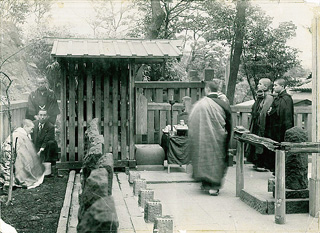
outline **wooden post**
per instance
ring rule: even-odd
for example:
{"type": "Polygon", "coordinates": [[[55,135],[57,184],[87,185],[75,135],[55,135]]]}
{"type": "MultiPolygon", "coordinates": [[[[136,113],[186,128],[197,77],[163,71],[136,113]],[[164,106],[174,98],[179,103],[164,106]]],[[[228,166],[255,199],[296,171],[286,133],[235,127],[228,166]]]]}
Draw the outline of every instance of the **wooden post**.
{"type": "Polygon", "coordinates": [[[244,163],[244,143],[240,141],[237,141],[237,145],[236,162],[236,197],[239,197],[240,195],[241,190],[244,188],[244,169],[243,171],[244,163]]]}
{"type": "Polygon", "coordinates": [[[285,192],[285,151],[283,150],[276,150],[276,164],[275,173],[276,177],[275,186],[275,223],[280,224],[284,224],[286,220],[285,211],[286,213],[285,192]]]}
{"type": "Polygon", "coordinates": [[[66,139],[67,133],[66,125],[67,113],[67,102],[66,98],[67,96],[66,92],[67,86],[66,82],[67,82],[68,63],[65,61],[61,61],[62,78],[61,83],[61,129],[60,127],[61,133],[61,162],[66,162],[67,158],[66,147],[67,149],[67,137],[66,139]]]}
{"type": "MultiPolygon", "coordinates": [[[[313,23],[313,27],[312,31],[313,37],[313,41],[312,45],[313,49],[313,60],[312,83],[312,137],[312,142],[319,142],[320,138],[320,107],[319,109],[320,101],[320,97],[317,92],[320,88],[320,80],[319,76],[320,70],[320,14],[317,12],[320,12],[319,8],[318,8],[314,18],[313,23]]],[[[310,186],[309,195],[309,214],[314,217],[318,217],[320,209],[320,153],[312,153],[312,170],[311,177],[309,182],[310,186]]]]}

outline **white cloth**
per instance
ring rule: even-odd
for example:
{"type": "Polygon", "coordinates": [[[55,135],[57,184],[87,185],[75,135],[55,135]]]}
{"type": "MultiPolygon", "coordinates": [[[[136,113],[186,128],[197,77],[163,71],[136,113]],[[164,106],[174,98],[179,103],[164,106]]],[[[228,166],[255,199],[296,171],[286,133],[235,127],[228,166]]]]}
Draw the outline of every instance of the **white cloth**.
{"type": "Polygon", "coordinates": [[[6,223],[0,218],[0,232],[3,233],[17,233],[16,229],[10,225],[6,223]]]}

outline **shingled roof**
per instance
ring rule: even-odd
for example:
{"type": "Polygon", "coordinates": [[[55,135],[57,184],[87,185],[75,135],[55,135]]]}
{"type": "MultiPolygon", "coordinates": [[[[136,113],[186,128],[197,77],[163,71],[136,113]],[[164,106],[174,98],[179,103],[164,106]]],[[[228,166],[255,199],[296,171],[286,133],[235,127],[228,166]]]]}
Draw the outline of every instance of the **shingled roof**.
{"type": "Polygon", "coordinates": [[[81,58],[85,57],[92,58],[145,58],[149,59],[170,58],[178,58],[182,56],[182,53],[180,49],[182,41],[178,40],[110,40],[84,39],[58,39],[54,41],[53,48],[51,54],[54,57],[77,57],[81,58]]]}

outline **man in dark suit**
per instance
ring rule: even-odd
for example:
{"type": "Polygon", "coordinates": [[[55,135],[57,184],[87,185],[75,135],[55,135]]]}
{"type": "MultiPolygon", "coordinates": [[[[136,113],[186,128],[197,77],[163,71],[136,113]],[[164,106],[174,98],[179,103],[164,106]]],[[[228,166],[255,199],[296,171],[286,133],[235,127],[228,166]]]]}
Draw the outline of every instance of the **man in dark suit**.
{"type": "Polygon", "coordinates": [[[50,122],[48,120],[47,110],[43,109],[41,109],[38,113],[38,120],[34,120],[34,128],[32,136],[33,142],[35,146],[37,153],[37,155],[41,158],[43,162],[50,162],[52,167],[52,172],[51,176],[57,175],[59,177],[56,167],[56,162],[58,159],[58,147],[57,143],[55,139],[55,130],[54,125],[50,122]]]}

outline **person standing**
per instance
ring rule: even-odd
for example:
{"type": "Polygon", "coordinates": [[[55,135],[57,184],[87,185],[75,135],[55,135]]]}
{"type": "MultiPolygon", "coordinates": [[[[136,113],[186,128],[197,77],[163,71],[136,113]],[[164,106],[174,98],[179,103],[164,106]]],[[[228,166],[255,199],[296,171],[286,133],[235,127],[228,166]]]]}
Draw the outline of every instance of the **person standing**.
{"type": "MultiPolygon", "coordinates": [[[[256,94],[256,100],[253,105],[251,115],[252,116],[250,126],[250,132],[261,137],[265,137],[265,128],[267,111],[269,110],[273,101],[273,97],[271,94],[271,89],[272,83],[270,79],[266,78],[261,78],[258,83],[256,94]]],[[[247,161],[254,163],[254,168],[260,171],[266,171],[264,167],[265,167],[264,156],[262,156],[264,148],[262,146],[258,146],[248,145],[247,161]]]]}
{"type": "Polygon", "coordinates": [[[56,162],[59,158],[58,157],[58,147],[57,143],[55,139],[55,130],[54,125],[50,122],[48,121],[47,110],[43,109],[44,110],[40,109],[38,113],[38,120],[34,121],[34,125],[35,125],[32,136],[33,142],[34,143],[37,154],[41,158],[43,162],[50,162],[52,167],[53,172],[52,176],[56,174],[59,177],[58,173],[56,169],[56,162]]]}
{"type": "Polygon", "coordinates": [[[207,192],[211,195],[217,196],[222,185],[222,182],[227,170],[228,153],[228,149],[231,133],[231,111],[230,106],[225,96],[219,92],[221,80],[215,79],[209,82],[206,82],[205,90],[206,96],[195,103],[190,113],[188,122],[189,130],[188,134],[189,146],[189,155],[192,161],[193,169],[193,178],[202,182],[201,189],[207,192]]]}
{"type": "Polygon", "coordinates": [[[26,113],[26,118],[32,120],[36,120],[35,116],[38,114],[39,110],[43,110],[43,109],[47,110],[48,117],[48,121],[55,125],[56,119],[58,114],[60,114],[60,110],[58,104],[57,99],[53,90],[49,89],[47,86],[47,82],[45,78],[39,78],[38,80],[38,84],[39,86],[35,91],[31,92],[28,98],[28,107],[26,113]]]}
{"type": "MultiPolygon", "coordinates": [[[[277,95],[267,113],[266,120],[265,137],[269,138],[278,142],[283,142],[286,130],[291,129],[294,125],[294,110],[292,97],[285,91],[286,85],[286,81],[282,78],[275,80],[274,85],[274,91],[277,95]]],[[[265,167],[274,173],[275,169],[275,153],[269,150],[265,150],[264,157],[265,167]]]]}

